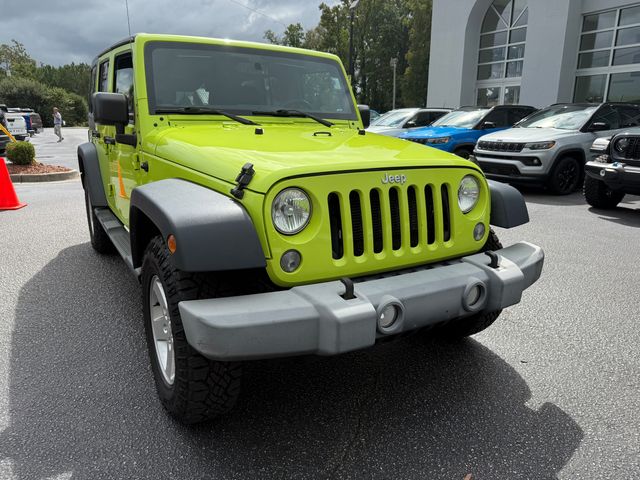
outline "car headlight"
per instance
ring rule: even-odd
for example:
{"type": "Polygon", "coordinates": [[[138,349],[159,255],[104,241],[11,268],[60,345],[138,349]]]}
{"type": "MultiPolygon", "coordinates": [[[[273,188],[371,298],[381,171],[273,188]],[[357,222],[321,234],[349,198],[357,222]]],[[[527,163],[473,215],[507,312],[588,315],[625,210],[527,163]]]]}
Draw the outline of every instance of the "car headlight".
{"type": "Polygon", "coordinates": [[[467,213],[475,207],[479,199],[480,187],[479,181],[473,175],[466,175],[461,181],[458,190],[458,204],[460,209],[463,213],[467,213]]]}
{"type": "Polygon", "coordinates": [[[624,153],[626,150],[629,144],[629,140],[626,136],[616,140],[614,144],[614,149],[619,153],[624,153]]]}
{"type": "Polygon", "coordinates": [[[449,142],[450,138],[451,137],[440,137],[436,138],[427,138],[426,141],[427,144],[444,144],[449,142]]]}
{"type": "Polygon", "coordinates": [[[556,143],[555,141],[549,141],[545,142],[537,142],[529,143],[525,144],[525,148],[527,148],[531,150],[544,150],[549,149],[554,147],[556,143]]]}
{"type": "Polygon", "coordinates": [[[299,232],[306,227],[309,221],[311,213],[311,203],[310,199],[306,193],[300,189],[296,188],[286,188],[279,193],[275,198],[272,205],[272,220],[275,227],[280,233],[287,235],[291,235],[299,232]]]}

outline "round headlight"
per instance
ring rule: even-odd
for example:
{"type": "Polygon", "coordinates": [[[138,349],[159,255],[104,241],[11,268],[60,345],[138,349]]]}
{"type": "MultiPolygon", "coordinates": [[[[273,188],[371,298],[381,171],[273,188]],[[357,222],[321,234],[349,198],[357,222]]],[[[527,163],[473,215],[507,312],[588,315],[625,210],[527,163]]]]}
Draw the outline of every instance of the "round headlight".
{"type": "Polygon", "coordinates": [[[286,188],[277,195],[274,200],[272,206],[272,220],[275,227],[280,233],[288,235],[294,234],[300,232],[308,224],[311,213],[311,202],[307,194],[303,191],[297,188],[286,188]]]}
{"type": "Polygon", "coordinates": [[[614,147],[617,152],[622,153],[626,150],[629,144],[629,139],[624,137],[616,141],[614,147]]]}
{"type": "Polygon", "coordinates": [[[466,175],[461,182],[458,191],[458,202],[460,210],[464,213],[467,213],[473,209],[477,203],[479,198],[480,186],[479,182],[473,175],[466,175]]]}

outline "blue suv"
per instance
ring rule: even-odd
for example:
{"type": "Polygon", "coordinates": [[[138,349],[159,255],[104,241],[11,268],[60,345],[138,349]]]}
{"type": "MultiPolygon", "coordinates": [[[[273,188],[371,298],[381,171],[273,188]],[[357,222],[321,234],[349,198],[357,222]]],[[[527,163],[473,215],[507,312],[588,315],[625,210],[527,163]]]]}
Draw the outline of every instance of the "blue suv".
{"type": "Polygon", "coordinates": [[[507,129],[538,109],[530,106],[514,105],[502,105],[491,107],[463,107],[453,111],[441,117],[427,127],[414,129],[399,136],[401,138],[437,148],[455,154],[464,158],[469,158],[473,151],[477,140],[484,135],[501,130],[507,129]]]}

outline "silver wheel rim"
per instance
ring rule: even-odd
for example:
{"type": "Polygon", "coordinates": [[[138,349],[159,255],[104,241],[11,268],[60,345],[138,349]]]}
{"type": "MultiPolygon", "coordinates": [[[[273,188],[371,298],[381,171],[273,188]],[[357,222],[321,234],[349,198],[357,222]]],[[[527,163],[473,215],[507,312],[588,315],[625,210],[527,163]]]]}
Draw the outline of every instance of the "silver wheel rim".
{"type": "Polygon", "coordinates": [[[175,366],[174,343],[171,327],[171,323],[165,293],[161,282],[157,275],[154,275],[150,282],[149,291],[149,303],[151,324],[155,349],[156,357],[159,369],[162,374],[164,381],[169,385],[173,384],[175,376],[175,366]]]}

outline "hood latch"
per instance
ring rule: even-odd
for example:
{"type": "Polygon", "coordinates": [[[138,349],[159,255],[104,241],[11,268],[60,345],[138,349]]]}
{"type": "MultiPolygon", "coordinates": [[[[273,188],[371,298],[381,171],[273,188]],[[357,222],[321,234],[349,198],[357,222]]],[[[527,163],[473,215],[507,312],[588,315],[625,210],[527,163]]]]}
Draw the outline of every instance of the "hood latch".
{"type": "Polygon", "coordinates": [[[255,172],[252,163],[247,163],[242,167],[241,171],[236,178],[237,186],[230,190],[230,192],[235,198],[242,199],[244,195],[244,191],[243,191],[252,179],[255,172]]]}

